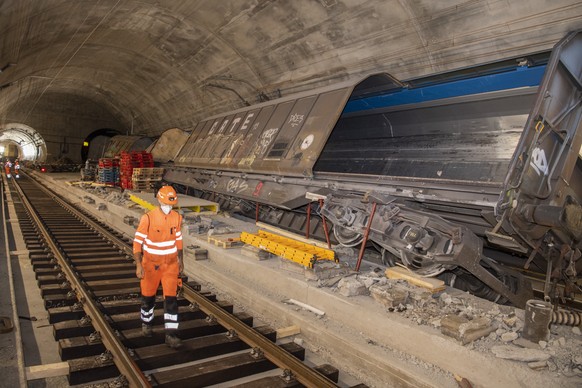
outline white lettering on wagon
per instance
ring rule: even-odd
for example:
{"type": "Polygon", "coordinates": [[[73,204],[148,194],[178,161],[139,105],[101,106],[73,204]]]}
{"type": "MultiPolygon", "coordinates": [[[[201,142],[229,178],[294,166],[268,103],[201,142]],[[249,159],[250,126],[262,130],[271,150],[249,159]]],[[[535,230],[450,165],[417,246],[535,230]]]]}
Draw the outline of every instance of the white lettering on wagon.
{"type": "Polygon", "coordinates": [[[233,121],[230,128],[228,132],[228,134],[231,134],[234,130],[237,124],[241,121],[241,117],[239,117],[234,120],[233,121]]]}
{"type": "Polygon", "coordinates": [[[304,118],[304,115],[300,115],[296,113],[295,113],[291,115],[288,123],[292,124],[291,125],[291,127],[295,127],[299,125],[303,122],[304,118]]]}
{"type": "Polygon", "coordinates": [[[254,117],[254,113],[249,113],[245,119],[240,129],[241,130],[245,130],[247,128],[250,123],[251,118],[254,117]]]}
{"type": "Polygon", "coordinates": [[[224,121],[219,130],[218,129],[218,133],[224,133],[224,131],[229,122],[229,120],[224,120],[224,121]]]}
{"type": "Polygon", "coordinates": [[[208,133],[208,135],[212,135],[216,129],[219,123],[219,122],[217,119],[213,124],[208,133]]]}
{"type": "Polygon", "coordinates": [[[538,175],[542,175],[547,176],[548,174],[548,165],[545,153],[543,149],[536,147],[532,152],[532,156],[530,162],[530,166],[535,170],[538,175]]]}
{"type": "Polygon", "coordinates": [[[265,154],[269,146],[278,132],[279,128],[271,128],[263,132],[259,141],[257,152],[255,152],[256,156],[265,154]]]}
{"type": "Polygon", "coordinates": [[[248,189],[248,185],[246,181],[242,179],[238,178],[232,178],[227,184],[227,192],[236,193],[238,194],[248,189]]]}

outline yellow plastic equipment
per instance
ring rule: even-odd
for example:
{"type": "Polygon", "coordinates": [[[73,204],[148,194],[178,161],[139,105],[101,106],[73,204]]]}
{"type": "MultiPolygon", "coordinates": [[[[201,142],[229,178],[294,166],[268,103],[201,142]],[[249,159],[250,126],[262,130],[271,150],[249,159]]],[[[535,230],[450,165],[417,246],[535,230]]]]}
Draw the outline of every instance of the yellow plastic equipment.
{"type": "Polygon", "coordinates": [[[241,241],[248,244],[298,263],[306,267],[313,268],[313,265],[319,260],[329,260],[337,262],[339,261],[333,250],[322,248],[261,230],[256,234],[242,232],[241,237],[241,241]]]}

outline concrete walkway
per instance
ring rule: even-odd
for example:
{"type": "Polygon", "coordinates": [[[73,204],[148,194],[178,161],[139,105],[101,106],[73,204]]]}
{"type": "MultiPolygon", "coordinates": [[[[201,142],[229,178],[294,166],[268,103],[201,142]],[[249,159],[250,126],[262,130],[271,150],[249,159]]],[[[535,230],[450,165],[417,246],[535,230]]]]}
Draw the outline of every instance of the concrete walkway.
{"type": "MultiPolygon", "coordinates": [[[[18,268],[17,260],[10,255],[10,250],[14,248],[14,244],[9,241],[9,237],[12,231],[12,227],[7,209],[6,203],[12,199],[3,197],[1,202],[4,206],[1,213],[3,228],[0,228],[0,318],[2,321],[0,327],[0,376],[3,376],[2,386],[6,386],[15,387],[24,386],[23,369],[22,348],[18,344],[21,338],[19,320],[18,316],[21,312],[14,310],[15,294],[12,280],[16,280],[17,275],[14,270],[18,268]]],[[[3,190],[6,183],[6,178],[1,176],[3,190]]]]}

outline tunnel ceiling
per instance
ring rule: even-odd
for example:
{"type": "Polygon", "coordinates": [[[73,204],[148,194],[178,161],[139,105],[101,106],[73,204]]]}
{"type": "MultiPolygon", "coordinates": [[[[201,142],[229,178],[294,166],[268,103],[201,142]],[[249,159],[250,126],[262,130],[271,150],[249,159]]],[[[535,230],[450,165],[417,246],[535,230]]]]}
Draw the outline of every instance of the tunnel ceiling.
{"type": "Polygon", "coordinates": [[[202,118],[263,100],[348,79],[358,79],[366,74],[385,71],[401,79],[405,79],[547,50],[569,31],[582,27],[582,3],[578,1],[546,0],[501,1],[493,0],[352,0],[282,0],[278,1],[238,0],[127,1],[117,0],[3,0],[0,5],[0,124],[16,122],[28,125],[33,116],[40,123],[53,120],[68,109],[50,109],[60,101],[44,101],[64,96],[62,104],[75,104],[76,110],[89,116],[105,111],[120,128],[153,135],[171,127],[189,129],[202,118]]]}

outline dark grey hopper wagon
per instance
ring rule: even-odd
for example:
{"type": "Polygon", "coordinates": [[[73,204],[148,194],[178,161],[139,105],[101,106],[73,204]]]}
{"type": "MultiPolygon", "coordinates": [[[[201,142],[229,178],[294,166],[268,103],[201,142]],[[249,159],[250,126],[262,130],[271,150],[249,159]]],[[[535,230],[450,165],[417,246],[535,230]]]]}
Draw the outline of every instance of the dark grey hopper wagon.
{"type": "Polygon", "coordinates": [[[375,202],[378,207],[370,227],[370,239],[381,249],[390,252],[411,269],[427,276],[435,276],[446,270],[461,268],[478,278],[506,300],[522,306],[531,295],[531,290],[519,275],[512,274],[483,253],[483,246],[516,255],[520,266],[535,264],[544,269],[559,266],[568,269],[560,280],[571,286],[582,269],[580,254],[582,234],[582,127],[582,32],[570,34],[557,44],[547,62],[545,73],[539,86],[521,87],[353,112],[343,112],[349,100],[377,92],[403,89],[406,85],[385,74],[371,76],[357,83],[345,83],[268,102],[212,117],[199,123],[168,168],[164,179],[198,190],[289,210],[299,209],[309,203],[306,192],[327,196],[322,212],[332,222],[337,240],[346,242],[361,241],[375,202]]]}

